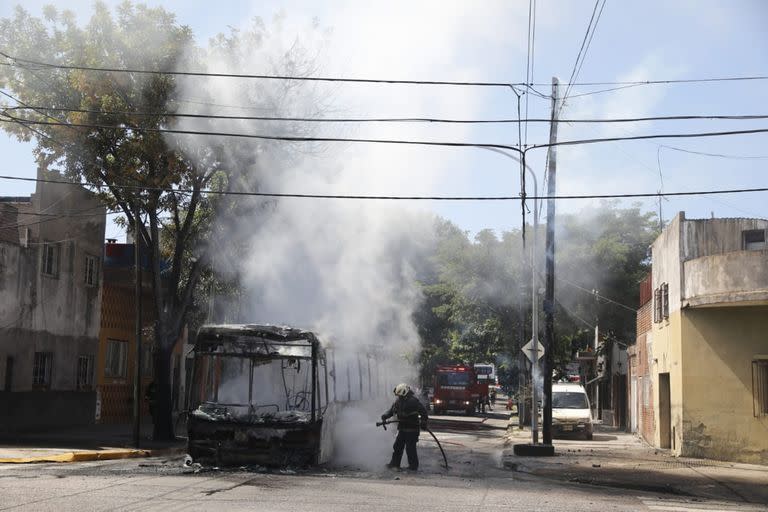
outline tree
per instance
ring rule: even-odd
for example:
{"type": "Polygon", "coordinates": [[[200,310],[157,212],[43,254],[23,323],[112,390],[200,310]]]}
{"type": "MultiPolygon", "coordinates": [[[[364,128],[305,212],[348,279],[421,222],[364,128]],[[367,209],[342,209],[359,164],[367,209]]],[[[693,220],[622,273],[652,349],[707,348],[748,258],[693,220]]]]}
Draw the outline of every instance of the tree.
{"type": "MultiPolygon", "coordinates": [[[[439,243],[433,258],[434,274],[423,286],[425,298],[415,318],[423,341],[422,363],[425,373],[430,375],[435,365],[452,361],[478,362],[495,360],[500,367],[499,375],[513,382],[524,368],[515,362],[520,346],[521,319],[519,307],[522,303],[528,312],[531,287],[528,263],[520,260],[520,232],[504,232],[500,238],[490,231],[481,231],[472,240],[455,226],[446,222],[440,225],[438,235],[439,243]]],[[[638,284],[648,271],[647,249],[657,233],[654,213],[641,211],[637,204],[626,209],[613,202],[606,202],[597,207],[559,216],[558,225],[556,302],[557,306],[554,355],[556,369],[561,370],[571,361],[575,348],[584,348],[594,339],[594,324],[599,321],[601,333],[611,339],[623,339],[629,342],[634,339],[635,319],[634,307],[638,301],[638,284]]],[[[528,313],[522,320],[522,328],[530,333],[530,319],[528,313]]],[[[543,262],[542,243],[537,258],[543,262]]]]}
{"type": "MultiPolygon", "coordinates": [[[[235,201],[203,192],[207,189],[229,190],[258,181],[258,175],[240,171],[253,167],[260,151],[241,142],[217,138],[207,140],[171,139],[156,130],[174,125],[179,80],[173,75],[89,71],[34,65],[29,60],[71,66],[162,71],[176,69],[181,61],[192,68],[210,54],[236,62],[247,52],[258,50],[266,29],[258,19],[252,31],[217,36],[206,51],[195,46],[190,28],[178,24],[172,12],[126,1],[117,7],[114,16],[102,2],[95,3],[94,14],[84,28],[77,25],[74,13],[46,6],[42,19],[33,17],[21,7],[16,8],[13,17],[0,20],[0,47],[18,60],[0,69],[0,88],[9,91],[23,110],[4,110],[3,128],[22,140],[34,140],[36,161],[41,170],[59,170],[66,178],[98,193],[110,210],[123,213],[126,225],[133,227],[140,218],[137,238],[150,254],[155,323],[154,363],[157,398],[154,439],[172,439],[170,363],[172,351],[199,293],[211,289],[205,285],[213,278],[210,260],[211,249],[222,243],[222,224],[227,215],[241,215],[244,208],[254,208],[254,202],[235,201]],[[209,279],[201,285],[201,275],[209,279]]],[[[295,83],[269,91],[241,84],[256,105],[277,109],[297,96],[295,83]]],[[[286,66],[299,75],[310,61],[298,44],[282,56],[286,66]]]]}

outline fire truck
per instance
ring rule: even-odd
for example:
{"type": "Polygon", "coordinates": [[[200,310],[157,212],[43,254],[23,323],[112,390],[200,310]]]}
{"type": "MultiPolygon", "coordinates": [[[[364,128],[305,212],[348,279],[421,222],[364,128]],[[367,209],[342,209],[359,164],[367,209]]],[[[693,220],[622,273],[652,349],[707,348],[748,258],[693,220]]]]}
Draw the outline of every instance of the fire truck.
{"type": "Polygon", "coordinates": [[[434,380],[434,391],[433,404],[434,414],[442,414],[450,410],[462,410],[468,415],[474,415],[479,395],[476,384],[478,379],[474,369],[471,365],[452,365],[450,366],[439,366],[436,370],[434,380]]]}

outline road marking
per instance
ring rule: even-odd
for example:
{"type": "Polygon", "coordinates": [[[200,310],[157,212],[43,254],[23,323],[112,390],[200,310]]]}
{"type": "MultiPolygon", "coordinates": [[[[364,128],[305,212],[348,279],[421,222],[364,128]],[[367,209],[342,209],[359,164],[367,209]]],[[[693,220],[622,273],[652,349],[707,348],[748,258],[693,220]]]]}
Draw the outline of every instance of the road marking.
{"type": "Polygon", "coordinates": [[[756,512],[763,511],[766,509],[758,505],[739,503],[707,500],[701,499],[676,499],[654,498],[645,498],[639,497],[640,501],[650,510],[666,511],[671,512],[756,512]]]}

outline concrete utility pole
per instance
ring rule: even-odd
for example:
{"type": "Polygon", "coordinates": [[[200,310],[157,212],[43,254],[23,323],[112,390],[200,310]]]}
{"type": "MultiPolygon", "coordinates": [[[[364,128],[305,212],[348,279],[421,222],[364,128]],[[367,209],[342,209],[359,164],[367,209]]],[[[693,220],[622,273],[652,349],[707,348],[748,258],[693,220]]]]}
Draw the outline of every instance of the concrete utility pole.
{"type": "Polygon", "coordinates": [[[536,259],[536,243],[538,228],[538,216],[540,201],[538,191],[538,186],[535,175],[532,173],[534,181],[534,193],[536,197],[534,202],[533,223],[533,233],[531,239],[531,254],[530,258],[531,274],[531,325],[532,337],[531,335],[533,353],[531,386],[532,392],[532,444],[538,444],[539,435],[538,414],[538,396],[536,389],[538,358],[539,349],[538,346],[538,328],[537,283],[538,281],[536,259]]]}
{"type": "MultiPolygon", "coordinates": [[[[543,376],[543,397],[544,405],[542,430],[543,434],[543,444],[552,445],[552,402],[552,381],[554,342],[554,298],[555,210],[556,178],[556,147],[551,145],[548,149],[548,163],[547,212],[545,287],[545,296],[543,306],[545,315],[544,336],[544,346],[545,352],[542,372],[543,376]]],[[[557,141],[558,115],[559,117],[558,94],[559,80],[553,76],[552,83],[552,118],[549,143],[554,145],[557,141]]]]}
{"type": "Polygon", "coordinates": [[[133,406],[133,437],[135,448],[140,448],[141,398],[141,352],[142,306],[141,302],[142,282],[140,259],[140,221],[139,208],[137,203],[135,214],[134,233],[135,281],[135,314],[136,322],[135,326],[136,346],[134,373],[133,406]]]}

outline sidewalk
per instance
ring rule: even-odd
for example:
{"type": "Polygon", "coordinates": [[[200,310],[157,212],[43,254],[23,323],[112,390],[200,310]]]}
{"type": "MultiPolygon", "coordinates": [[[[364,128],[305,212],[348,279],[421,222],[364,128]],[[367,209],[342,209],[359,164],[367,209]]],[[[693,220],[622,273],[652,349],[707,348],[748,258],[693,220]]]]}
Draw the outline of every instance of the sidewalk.
{"type": "Polygon", "coordinates": [[[512,444],[532,442],[530,430],[520,430],[517,426],[517,417],[513,417],[505,437],[504,466],[511,470],[563,481],[685,496],[747,503],[768,504],[768,466],[744,464],[710,460],[676,457],[664,450],[654,449],[646,444],[637,436],[614,429],[597,425],[593,441],[554,439],[555,457],[520,457],[512,453],[512,444]]]}
{"type": "MultiPolygon", "coordinates": [[[[170,442],[156,442],[149,439],[152,432],[152,424],[142,424],[140,444],[138,449],[134,446],[132,424],[97,424],[83,427],[60,429],[51,431],[33,432],[0,433],[0,463],[67,462],[74,462],[156,456],[168,454],[183,453],[185,448],[185,439],[181,438],[170,442]]],[[[180,428],[176,436],[185,435],[184,431],[180,428]]]]}

